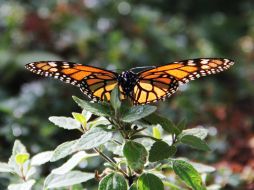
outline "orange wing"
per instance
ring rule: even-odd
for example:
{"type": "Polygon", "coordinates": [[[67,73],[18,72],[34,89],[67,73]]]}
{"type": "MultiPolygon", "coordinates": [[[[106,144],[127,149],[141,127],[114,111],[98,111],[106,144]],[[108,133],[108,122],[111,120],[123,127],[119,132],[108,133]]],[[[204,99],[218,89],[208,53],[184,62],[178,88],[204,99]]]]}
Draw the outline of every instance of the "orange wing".
{"type": "Polygon", "coordinates": [[[81,91],[85,94],[90,98],[97,101],[100,100],[102,101],[105,97],[110,101],[110,93],[117,84],[117,78],[118,74],[117,73],[105,70],[90,66],[87,66],[75,63],[58,61],[42,61],[38,62],[28,63],[25,67],[29,70],[37,74],[48,77],[53,77],[61,80],[67,83],[80,87],[81,91]]]}
{"type": "Polygon", "coordinates": [[[190,81],[190,80],[194,80],[202,76],[210,75],[211,74],[215,74],[228,69],[228,68],[234,64],[234,61],[228,59],[218,58],[201,58],[197,59],[192,59],[174,62],[166,65],[164,66],[160,66],[140,73],[140,77],[147,78],[151,77],[155,77],[161,74],[168,74],[176,78],[179,82],[179,84],[186,83],[190,81]]]}
{"type": "Polygon", "coordinates": [[[170,64],[143,71],[139,73],[139,80],[137,84],[134,88],[132,99],[135,104],[146,104],[151,102],[155,102],[170,96],[175,92],[180,84],[186,83],[190,81],[190,80],[194,80],[202,76],[206,76],[206,75],[218,73],[227,69],[235,63],[232,60],[219,58],[201,58],[199,59],[193,59],[170,63],[170,64]]]}
{"type": "Polygon", "coordinates": [[[148,104],[152,102],[155,102],[159,100],[163,100],[167,97],[168,97],[176,91],[179,85],[177,80],[173,77],[167,74],[160,74],[156,75],[149,75],[145,77],[140,76],[138,81],[134,88],[132,97],[134,104],[148,104]]]}

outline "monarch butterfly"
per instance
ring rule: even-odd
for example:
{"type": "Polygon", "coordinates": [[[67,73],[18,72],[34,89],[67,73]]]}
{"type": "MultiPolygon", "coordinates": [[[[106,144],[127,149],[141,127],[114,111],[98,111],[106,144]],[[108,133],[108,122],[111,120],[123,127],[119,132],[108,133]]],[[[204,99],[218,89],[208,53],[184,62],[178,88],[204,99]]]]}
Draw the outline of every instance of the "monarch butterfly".
{"type": "Polygon", "coordinates": [[[115,72],[81,64],[63,61],[42,61],[29,63],[24,67],[33,72],[48,77],[53,77],[76,86],[80,88],[82,92],[88,96],[91,99],[95,101],[103,101],[105,98],[110,101],[110,94],[116,85],[118,85],[120,92],[120,98],[123,99],[130,98],[134,104],[146,104],[160,100],[163,100],[175,93],[179,86],[180,85],[196,79],[202,76],[218,73],[227,69],[234,64],[233,60],[221,58],[199,58],[173,62],[166,65],[152,68],[137,73],[133,72],[134,68],[119,74],[115,72]]]}

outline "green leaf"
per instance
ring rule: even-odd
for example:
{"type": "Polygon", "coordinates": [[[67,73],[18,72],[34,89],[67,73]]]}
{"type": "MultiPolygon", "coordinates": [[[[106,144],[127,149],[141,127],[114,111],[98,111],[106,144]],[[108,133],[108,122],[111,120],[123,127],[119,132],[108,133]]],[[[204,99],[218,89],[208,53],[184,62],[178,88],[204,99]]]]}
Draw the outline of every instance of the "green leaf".
{"type": "Polygon", "coordinates": [[[82,183],[87,181],[95,177],[93,173],[88,173],[77,171],[72,171],[63,175],[59,175],[51,174],[45,179],[44,184],[44,189],[51,188],[56,188],[72,186],[73,185],[82,183]]]}
{"type": "Polygon", "coordinates": [[[34,166],[38,166],[43,164],[49,161],[51,160],[49,159],[51,159],[54,152],[52,151],[47,151],[39,153],[32,157],[31,161],[31,165],[34,166]]]}
{"type": "Polygon", "coordinates": [[[12,169],[13,167],[14,172],[19,175],[22,175],[20,170],[20,166],[16,161],[16,155],[19,154],[28,153],[25,146],[18,140],[15,140],[12,151],[12,154],[10,158],[9,159],[8,164],[12,169]]]}
{"type": "Polygon", "coordinates": [[[87,123],[92,116],[92,113],[88,111],[87,112],[84,108],[82,111],[82,115],[85,117],[86,121],[87,123]]]}
{"type": "Polygon", "coordinates": [[[173,156],[176,152],[176,147],[174,146],[169,146],[166,142],[162,141],[156,141],[152,146],[149,152],[149,160],[150,162],[154,162],[162,160],[173,156]]]}
{"type": "Polygon", "coordinates": [[[205,151],[210,151],[210,149],[208,145],[207,146],[206,142],[199,138],[195,136],[190,135],[186,135],[184,136],[179,140],[183,143],[196,149],[197,149],[205,151]]]}
{"type": "Polygon", "coordinates": [[[24,171],[23,173],[25,173],[26,180],[27,179],[29,179],[38,172],[35,167],[31,167],[31,165],[29,165],[29,162],[26,167],[23,167],[24,171]]]}
{"type": "Polygon", "coordinates": [[[120,113],[124,113],[128,111],[133,105],[130,99],[123,99],[125,100],[121,100],[121,106],[119,111],[120,113]]]}
{"type": "Polygon", "coordinates": [[[199,174],[194,168],[194,167],[187,162],[186,162],[182,160],[174,160],[173,163],[173,169],[176,174],[190,187],[195,190],[204,190],[205,188],[202,184],[202,180],[200,175],[199,174]]]}
{"type": "Polygon", "coordinates": [[[127,184],[125,178],[121,175],[117,173],[112,173],[106,176],[100,181],[98,190],[127,190],[127,184]]]}
{"type": "Polygon", "coordinates": [[[146,163],[148,153],[147,152],[145,148],[142,144],[133,141],[129,141],[127,142],[126,142],[123,148],[123,153],[127,160],[127,162],[131,169],[133,169],[135,172],[140,173],[142,172],[144,168],[144,164],[146,163]]]}
{"type": "Polygon", "coordinates": [[[178,134],[176,135],[180,134],[180,130],[169,120],[166,118],[160,116],[156,114],[153,114],[149,115],[149,117],[146,117],[145,120],[151,124],[157,125],[158,124],[167,132],[170,134],[178,134]]]}
{"type": "Polygon", "coordinates": [[[93,103],[86,101],[80,99],[75,96],[73,96],[74,101],[81,107],[87,111],[88,111],[95,115],[100,116],[107,116],[107,117],[111,116],[111,110],[109,105],[104,103],[93,103]]]}
{"type": "Polygon", "coordinates": [[[208,130],[203,128],[193,128],[191,129],[187,129],[182,131],[182,132],[178,137],[179,139],[186,135],[190,135],[195,136],[203,140],[204,139],[205,139],[208,133],[208,130]]]}
{"type": "Polygon", "coordinates": [[[72,111],[72,115],[74,119],[84,126],[86,126],[87,122],[87,121],[84,115],[79,113],[73,112],[72,111]]]}
{"type": "Polygon", "coordinates": [[[159,139],[161,139],[161,135],[159,130],[158,127],[153,127],[153,137],[159,139]]]}
{"type": "Polygon", "coordinates": [[[119,156],[123,156],[122,149],[122,145],[120,145],[112,141],[110,141],[104,144],[104,145],[107,150],[112,152],[114,154],[119,156]]]}
{"type": "Polygon", "coordinates": [[[89,129],[93,128],[97,126],[102,125],[107,126],[105,125],[110,125],[110,122],[104,117],[99,117],[93,120],[88,122],[86,128],[89,129]]]}
{"type": "Polygon", "coordinates": [[[35,180],[30,180],[22,183],[16,184],[11,184],[8,186],[8,190],[31,190],[33,185],[35,184],[35,180]]]}
{"type": "Polygon", "coordinates": [[[137,184],[135,183],[134,183],[130,186],[129,190],[139,190],[137,188],[137,184]]]}
{"type": "Polygon", "coordinates": [[[182,187],[180,187],[177,185],[171,182],[167,181],[164,180],[163,182],[164,186],[169,187],[168,189],[173,190],[185,190],[187,189],[183,189],[182,187]]]}
{"type": "Polygon", "coordinates": [[[6,163],[0,162],[0,172],[13,172],[12,166],[11,168],[7,163],[6,163]]]}
{"type": "Polygon", "coordinates": [[[54,151],[52,156],[50,160],[50,162],[53,162],[65,157],[71,154],[76,151],[75,148],[75,146],[78,141],[79,140],[74,140],[72,141],[68,141],[63,143],[58,146],[57,147],[54,151]]]}
{"type": "Polygon", "coordinates": [[[49,120],[56,125],[62,128],[70,130],[76,129],[80,129],[81,127],[80,123],[76,120],[72,118],[68,117],[60,117],[56,116],[52,116],[48,118],[50,119],[49,120]]]}
{"type": "Polygon", "coordinates": [[[104,162],[103,164],[105,168],[108,168],[112,170],[115,170],[116,168],[115,164],[108,162],[104,162]]]}
{"type": "Polygon", "coordinates": [[[76,166],[84,159],[95,156],[99,156],[98,155],[97,153],[92,154],[88,154],[84,151],[80,151],[75,154],[66,162],[61,166],[52,170],[53,175],[54,174],[56,174],[60,175],[65,174],[70,171],[76,166]]]}
{"type": "Polygon", "coordinates": [[[106,131],[101,128],[97,126],[98,127],[95,127],[91,128],[88,132],[81,136],[81,137],[76,145],[76,149],[79,150],[85,150],[97,147],[103,144],[112,139],[113,134],[110,132],[106,131]]]}
{"type": "Polygon", "coordinates": [[[115,111],[119,110],[119,109],[121,106],[120,95],[119,91],[119,87],[117,86],[116,86],[111,93],[110,100],[110,102],[115,111]]]}
{"type": "Polygon", "coordinates": [[[28,153],[25,146],[18,140],[15,140],[14,145],[12,151],[12,155],[16,156],[17,154],[22,153],[28,153]]]}
{"type": "Polygon", "coordinates": [[[121,119],[122,121],[130,123],[145,117],[151,114],[155,111],[156,111],[157,108],[154,106],[146,105],[142,105],[144,106],[136,106],[129,108],[126,112],[122,113],[122,117],[121,119]]]}
{"type": "Polygon", "coordinates": [[[177,128],[182,132],[186,127],[186,120],[184,120],[180,121],[177,125],[177,128]]]}
{"type": "Polygon", "coordinates": [[[138,178],[137,183],[138,190],[164,190],[164,186],[160,178],[153,174],[149,173],[145,173],[143,174],[138,178]]]}
{"type": "Polygon", "coordinates": [[[16,163],[22,165],[23,164],[29,159],[30,155],[27,153],[18,153],[20,154],[16,154],[15,159],[16,163]]]}

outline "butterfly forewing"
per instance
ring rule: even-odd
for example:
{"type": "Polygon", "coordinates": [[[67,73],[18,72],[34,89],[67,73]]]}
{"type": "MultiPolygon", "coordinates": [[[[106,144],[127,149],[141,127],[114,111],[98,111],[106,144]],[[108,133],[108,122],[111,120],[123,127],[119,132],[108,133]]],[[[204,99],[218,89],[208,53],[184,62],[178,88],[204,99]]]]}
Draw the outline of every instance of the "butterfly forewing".
{"type": "Polygon", "coordinates": [[[110,93],[117,84],[117,73],[106,70],[93,67],[70,62],[54,61],[41,61],[39,62],[35,62],[27,64],[26,67],[29,70],[37,74],[48,77],[53,77],[61,80],[67,83],[70,83],[79,87],[80,87],[81,91],[85,93],[88,97],[94,100],[102,100],[106,97],[110,101],[110,93]]]}
{"type": "Polygon", "coordinates": [[[227,69],[235,63],[232,60],[220,58],[201,58],[199,59],[192,59],[174,62],[169,64],[145,71],[140,73],[140,76],[146,78],[152,77],[156,77],[156,75],[160,75],[164,73],[174,77],[179,81],[179,84],[186,83],[190,81],[190,80],[194,80],[202,76],[204,76],[218,73],[227,69]]]}

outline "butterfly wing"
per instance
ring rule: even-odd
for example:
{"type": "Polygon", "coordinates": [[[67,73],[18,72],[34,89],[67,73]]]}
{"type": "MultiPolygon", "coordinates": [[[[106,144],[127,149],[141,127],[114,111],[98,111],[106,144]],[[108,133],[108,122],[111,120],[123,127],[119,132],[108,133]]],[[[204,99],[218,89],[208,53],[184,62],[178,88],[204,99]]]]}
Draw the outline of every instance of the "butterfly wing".
{"type": "Polygon", "coordinates": [[[227,69],[235,63],[232,60],[220,58],[201,58],[199,59],[193,59],[180,61],[171,63],[166,65],[143,71],[139,73],[139,80],[137,84],[134,88],[133,95],[133,100],[135,104],[145,104],[163,99],[168,97],[176,91],[178,87],[178,85],[186,83],[190,81],[190,80],[194,80],[202,76],[218,73],[227,69]]]}
{"type": "Polygon", "coordinates": [[[147,77],[151,75],[156,75],[164,73],[168,74],[176,78],[179,82],[179,84],[181,84],[189,82],[190,80],[194,80],[202,76],[210,75],[211,74],[215,74],[228,69],[228,68],[234,64],[234,61],[230,60],[231,59],[217,58],[201,58],[197,59],[192,59],[174,62],[172,63],[142,72],[140,74],[141,77],[147,77]]]}
{"type": "Polygon", "coordinates": [[[57,61],[42,61],[38,62],[28,63],[25,67],[29,70],[37,74],[48,77],[52,77],[64,81],[65,83],[69,83],[76,86],[80,88],[82,92],[92,99],[97,101],[99,100],[103,101],[105,97],[110,101],[110,93],[117,84],[117,78],[118,74],[117,73],[95,67],[82,65],[77,63],[57,61]]]}
{"type": "Polygon", "coordinates": [[[133,99],[134,104],[148,104],[152,102],[156,102],[156,101],[165,99],[165,98],[170,96],[177,90],[178,86],[178,81],[172,76],[168,74],[164,74],[146,75],[146,77],[142,77],[142,75],[139,76],[139,79],[137,83],[134,87],[133,94],[131,98],[133,99]]]}

